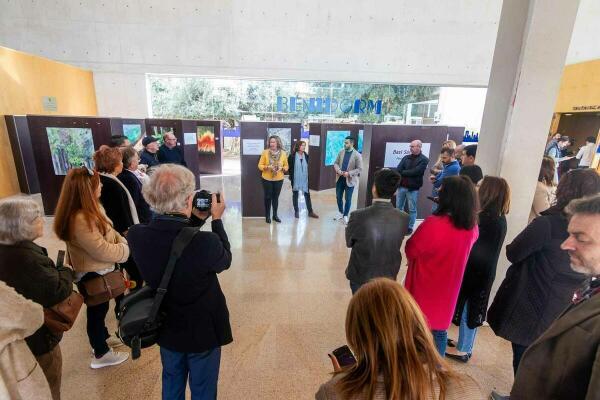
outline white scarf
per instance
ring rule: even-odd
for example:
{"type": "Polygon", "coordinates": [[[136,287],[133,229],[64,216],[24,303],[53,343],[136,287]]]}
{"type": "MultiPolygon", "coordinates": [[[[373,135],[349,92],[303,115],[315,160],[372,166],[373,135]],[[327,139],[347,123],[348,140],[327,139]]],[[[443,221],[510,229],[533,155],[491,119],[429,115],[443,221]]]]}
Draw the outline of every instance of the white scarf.
{"type": "Polygon", "coordinates": [[[130,194],[128,190],[118,178],[111,174],[100,172],[99,174],[114,180],[115,181],[121,186],[127,195],[129,205],[134,225],[135,224],[139,224],[139,220],[136,207],[130,194]]]}

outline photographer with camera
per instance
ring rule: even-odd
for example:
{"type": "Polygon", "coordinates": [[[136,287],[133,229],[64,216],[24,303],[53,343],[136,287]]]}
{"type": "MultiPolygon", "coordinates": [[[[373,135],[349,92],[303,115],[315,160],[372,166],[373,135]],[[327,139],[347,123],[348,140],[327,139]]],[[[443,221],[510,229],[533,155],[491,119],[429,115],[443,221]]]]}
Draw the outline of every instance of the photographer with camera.
{"type": "Polygon", "coordinates": [[[204,196],[207,192],[195,194],[195,177],[187,168],[174,164],[165,164],[155,168],[148,183],[143,187],[143,195],[156,214],[149,224],[141,224],[130,227],[128,239],[133,256],[145,281],[154,289],[159,286],[170,255],[172,243],[183,228],[193,226],[201,227],[208,217],[212,217],[212,232],[198,232],[183,251],[175,266],[161,310],[166,314],[158,339],[163,369],[162,378],[162,399],[184,399],[188,377],[193,398],[216,398],[218,378],[222,346],[233,342],[226,301],[216,274],[230,268],[232,258],[229,242],[221,218],[225,209],[225,199],[214,193],[209,199],[204,196]]]}

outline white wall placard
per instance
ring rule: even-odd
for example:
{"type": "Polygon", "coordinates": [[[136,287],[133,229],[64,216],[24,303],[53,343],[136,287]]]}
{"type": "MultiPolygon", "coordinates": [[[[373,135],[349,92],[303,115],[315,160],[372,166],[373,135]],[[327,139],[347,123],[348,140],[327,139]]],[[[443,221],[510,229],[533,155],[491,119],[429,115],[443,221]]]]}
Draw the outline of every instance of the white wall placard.
{"type": "Polygon", "coordinates": [[[245,155],[261,155],[265,147],[265,140],[261,139],[243,139],[243,143],[242,154],[245,155]]]}
{"type": "Polygon", "coordinates": [[[44,111],[57,111],[57,101],[56,97],[50,96],[43,96],[42,99],[42,104],[44,111]]]}
{"type": "MultiPolygon", "coordinates": [[[[410,153],[410,142],[387,142],[386,145],[384,167],[391,168],[396,168],[400,162],[402,158],[410,153]]],[[[422,143],[422,153],[429,158],[431,143],[422,143]]]]}
{"type": "Polygon", "coordinates": [[[184,144],[187,145],[197,144],[196,132],[187,132],[185,133],[184,134],[184,144]]]}
{"type": "Polygon", "coordinates": [[[320,135],[310,135],[309,145],[312,146],[316,146],[316,147],[320,146],[320,135]]]}

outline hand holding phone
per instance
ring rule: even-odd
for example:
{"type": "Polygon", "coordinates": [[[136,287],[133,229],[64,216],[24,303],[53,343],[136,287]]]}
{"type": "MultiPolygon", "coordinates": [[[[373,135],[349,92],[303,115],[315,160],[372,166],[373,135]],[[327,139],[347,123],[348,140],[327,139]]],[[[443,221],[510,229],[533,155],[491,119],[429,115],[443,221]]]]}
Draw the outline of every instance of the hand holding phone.
{"type": "Polygon", "coordinates": [[[334,350],[330,356],[335,371],[337,372],[336,367],[340,370],[345,367],[353,365],[357,362],[354,356],[348,346],[344,345],[334,350]]]}

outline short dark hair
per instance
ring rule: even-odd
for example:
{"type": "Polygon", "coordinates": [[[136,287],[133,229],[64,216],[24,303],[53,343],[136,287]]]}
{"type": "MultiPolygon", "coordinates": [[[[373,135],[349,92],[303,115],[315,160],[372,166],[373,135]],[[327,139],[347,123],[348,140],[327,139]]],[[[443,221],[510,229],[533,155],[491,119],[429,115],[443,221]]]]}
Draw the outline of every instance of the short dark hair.
{"type": "Polygon", "coordinates": [[[454,149],[452,148],[443,147],[441,150],[440,154],[446,154],[452,157],[454,157],[455,153],[454,149]]]}
{"type": "Polygon", "coordinates": [[[566,208],[566,212],[570,217],[576,214],[595,215],[600,215],[600,193],[594,195],[583,197],[583,198],[571,201],[566,208]]]}
{"type": "Polygon", "coordinates": [[[122,135],[117,135],[119,136],[113,136],[111,139],[110,143],[110,147],[118,147],[122,146],[125,142],[125,141],[129,140],[126,136],[122,135]]]}
{"type": "Polygon", "coordinates": [[[556,193],[556,203],[555,207],[559,210],[563,211],[568,204],[573,200],[600,193],[600,175],[593,169],[574,169],[561,176],[556,193]]]}
{"type": "Polygon", "coordinates": [[[374,185],[376,189],[378,196],[385,199],[391,199],[397,189],[401,179],[401,176],[396,171],[389,168],[383,168],[375,172],[374,177],[374,185]]]}
{"type": "Polygon", "coordinates": [[[439,192],[439,204],[437,209],[433,215],[447,215],[450,219],[456,228],[470,230],[477,224],[477,215],[479,211],[479,200],[473,183],[467,176],[451,176],[443,179],[439,192]]]}
{"type": "Polygon", "coordinates": [[[561,136],[559,140],[558,138],[558,142],[572,141],[570,140],[572,139],[568,136],[561,136]]]}
{"type": "Polygon", "coordinates": [[[477,165],[471,165],[467,166],[463,166],[460,171],[460,175],[463,175],[469,177],[473,183],[473,184],[477,184],[479,181],[483,179],[483,175],[481,167],[477,165]]]}
{"type": "Polygon", "coordinates": [[[476,157],[477,149],[477,145],[469,145],[465,147],[464,146],[463,150],[466,156],[472,157],[474,158],[476,157]]]}
{"type": "Polygon", "coordinates": [[[586,141],[592,143],[596,143],[596,138],[592,136],[588,136],[586,139],[586,141]]]}
{"type": "Polygon", "coordinates": [[[347,136],[346,138],[345,136],[345,140],[348,140],[352,142],[353,145],[355,143],[355,139],[351,136],[347,136]]]}

